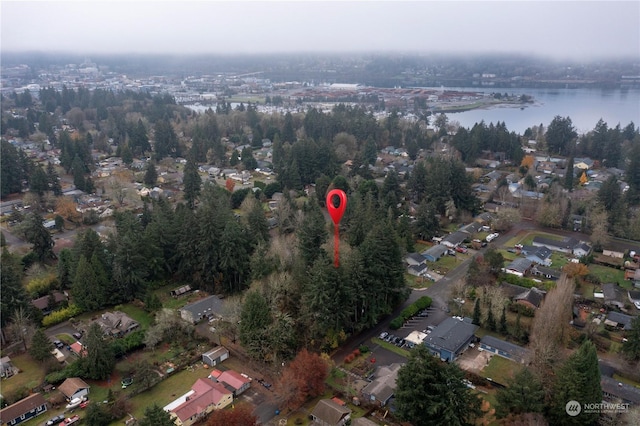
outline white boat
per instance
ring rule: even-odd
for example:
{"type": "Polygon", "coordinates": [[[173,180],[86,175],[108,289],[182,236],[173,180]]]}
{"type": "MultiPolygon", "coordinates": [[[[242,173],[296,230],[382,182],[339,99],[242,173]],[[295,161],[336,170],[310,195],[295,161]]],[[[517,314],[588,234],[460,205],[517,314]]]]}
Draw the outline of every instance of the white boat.
{"type": "Polygon", "coordinates": [[[73,398],[66,407],[66,409],[71,409],[76,408],[83,402],[83,398],[73,398]]]}

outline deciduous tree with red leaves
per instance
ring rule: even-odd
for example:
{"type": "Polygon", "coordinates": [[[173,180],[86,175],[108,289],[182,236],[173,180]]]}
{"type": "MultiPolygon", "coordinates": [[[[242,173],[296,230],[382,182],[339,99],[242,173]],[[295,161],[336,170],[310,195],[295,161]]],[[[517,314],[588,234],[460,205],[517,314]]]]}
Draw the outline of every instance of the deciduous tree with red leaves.
{"type": "Polygon", "coordinates": [[[324,359],[318,354],[303,349],[284,370],[276,387],[276,392],[283,406],[293,410],[299,408],[306,400],[324,394],[325,382],[328,375],[328,365],[324,359]]]}
{"type": "Polygon", "coordinates": [[[207,426],[253,426],[257,424],[257,417],[252,414],[251,408],[244,406],[235,406],[231,408],[220,410],[214,410],[208,419],[207,426]]]}

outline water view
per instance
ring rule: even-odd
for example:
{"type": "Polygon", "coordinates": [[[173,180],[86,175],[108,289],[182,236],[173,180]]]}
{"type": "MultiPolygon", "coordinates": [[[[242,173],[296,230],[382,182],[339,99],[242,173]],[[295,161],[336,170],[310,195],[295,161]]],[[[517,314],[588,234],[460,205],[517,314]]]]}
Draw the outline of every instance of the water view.
{"type": "Polygon", "coordinates": [[[529,127],[541,124],[547,126],[555,116],[559,115],[564,117],[569,116],[579,133],[587,132],[593,129],[601,117],[611,127],[615,127],[619,122],[623,127],[633,121],[636,125],[640,124],[640,89],[619,89],[611,90],[589,89],[480,89],[467,87],[454,89],[459,90],[489,92],[497,91],[504,93],[527,94],[533,96],[535,103],[528,105],[523,109],[516,107],[500,107],[488,109],[479,109],[456,113],[448,113],[449,121],[458,121],[462,127],[471,127],[482,120],[486,123],[504,121],[509,130],[522,134],[529,127]]]}

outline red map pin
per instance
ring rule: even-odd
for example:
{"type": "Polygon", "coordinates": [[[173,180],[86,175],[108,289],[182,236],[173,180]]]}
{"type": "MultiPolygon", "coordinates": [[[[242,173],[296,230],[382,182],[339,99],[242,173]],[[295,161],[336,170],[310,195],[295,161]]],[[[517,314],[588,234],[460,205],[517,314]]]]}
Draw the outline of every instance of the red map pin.
{"type": "Polygon", "coordinates": [[[339,224],[345,212],[347,203],[347,197],[344,191],[337,189],[333,189],[326,195],[326,206],[334,224],[334,266],[339,268],[339,224]]]}

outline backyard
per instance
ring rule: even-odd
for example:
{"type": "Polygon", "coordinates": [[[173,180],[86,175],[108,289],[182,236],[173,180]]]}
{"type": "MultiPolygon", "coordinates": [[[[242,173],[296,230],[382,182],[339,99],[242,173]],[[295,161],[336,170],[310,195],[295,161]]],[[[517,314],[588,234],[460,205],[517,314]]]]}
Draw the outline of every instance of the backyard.
{"type": "Polygon", "coordinates": [[[490,378],[494,381],[501,384],[507,384],[509,381],[522,366],[517,363],[504,358],[500,356],[494,355],[489,362],[489,363],[481,372],[482,376],[486,378],[490,378]]]}

